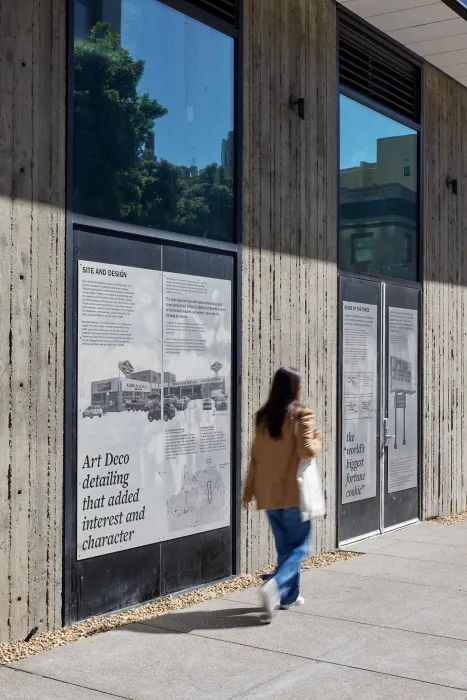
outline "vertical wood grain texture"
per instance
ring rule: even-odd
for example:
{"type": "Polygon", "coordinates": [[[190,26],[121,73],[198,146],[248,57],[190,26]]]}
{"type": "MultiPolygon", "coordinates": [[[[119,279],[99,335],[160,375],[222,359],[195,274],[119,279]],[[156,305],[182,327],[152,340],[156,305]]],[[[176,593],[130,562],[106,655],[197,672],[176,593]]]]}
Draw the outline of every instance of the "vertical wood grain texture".
{"type": "MultiPolygon", "coordinates": [[[[266,397],[273,373],[283,363],[302,369],[305,381],[305,400],[316,410],[318,423],[324,434],[324,450],[320,462],[327,499],[328,515],[316,528],[314,539],[318,551],[331,550],[336,544],[335,492],[336,482],[337,272],[336,267],[337,134],[336,115],[336,27],[335,4],[330,0],[244,0],[244,173],[242,341],[243,346],[242,409],[242,471],[244,476],[248,461],[254,414],[266,397]],[[292,94],[306,98],[306,119],[302,122],[290,108],[289,101],[292,94]]],[[[265,516],[251,507],[242,516],[242,569],[252,572],[273,561],[276,554],[265,516]]]]}
{"type": "Polygon", "coordinates": [[[467,446],[466,397],[467,392],[466,325],[467,297],[467,138],[465,127],[467,116],[467,90],[455,81],[428,64],[424,68],[424,224],[423,259],[423,380],[424,390],[423,413],[423,517],[456,513],[467,508],[466,458],[467,446]],[[454,196],[446,184],[447,175],[458,179],[458,196],[454,196]]]}
{"type": "Polygon", "coordinates": [[[4,417],[0,424],[0,641],[24,638],[35,626],[41,631],[61,625],[63,422],[64,351],[63,345],[65,206],[65,73],[66,57],[65,0],[2,0],[0,7],[0,397],[4,417]]]}

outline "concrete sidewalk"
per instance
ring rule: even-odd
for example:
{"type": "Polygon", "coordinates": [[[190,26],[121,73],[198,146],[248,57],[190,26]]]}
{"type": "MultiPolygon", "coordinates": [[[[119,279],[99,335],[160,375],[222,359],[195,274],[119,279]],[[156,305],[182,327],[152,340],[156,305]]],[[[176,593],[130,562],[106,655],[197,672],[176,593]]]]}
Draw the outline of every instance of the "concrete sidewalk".
{"type": "Polygon", "coordinates": [[[275,700],[298,698],[336,700],[467,700],[467,522],[449,526],[420,524],[351,547],[365,555],[327,568],[304,573],[302,589],[307,604],[293,612],[279,611],[272,625],[261,625],[256,607],[257,591],[250,590],[150,621],[92,637],[0,669],[0,698],[7,700],[156,700],[214,699],[275,700]]]}

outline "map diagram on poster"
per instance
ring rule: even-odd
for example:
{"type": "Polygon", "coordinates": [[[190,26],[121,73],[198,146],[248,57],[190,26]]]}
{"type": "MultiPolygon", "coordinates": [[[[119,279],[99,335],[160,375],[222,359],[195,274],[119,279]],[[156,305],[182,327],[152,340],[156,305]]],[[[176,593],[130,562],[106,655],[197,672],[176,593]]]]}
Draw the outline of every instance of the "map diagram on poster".
{"type": "Polygon", "coordinates": [[[230,483],[231,285],[229,281],[183,275],[164,275],[159,271],[85,261],[80,261],[78,275],[77,491],[77,558],[84,559],[221,527],[230,523],[230,483]]]}
{"type": "Polygon", "coordinates": [[[343,301],[342,370],[342,503],[345,504],[374,497],[376,493],[376,469],[377,399],[377,306],[343,301]]]}
{"type": "Polygon", "coordinates": [[[417,371],[418,349],[418,315],[416,310],[389,307],[389,400],[388,405],[389,431],[395,438],[388,446],[388,494],[417,487],[418,479],[418,404],[417,386],[418,382],[417,371]]]}

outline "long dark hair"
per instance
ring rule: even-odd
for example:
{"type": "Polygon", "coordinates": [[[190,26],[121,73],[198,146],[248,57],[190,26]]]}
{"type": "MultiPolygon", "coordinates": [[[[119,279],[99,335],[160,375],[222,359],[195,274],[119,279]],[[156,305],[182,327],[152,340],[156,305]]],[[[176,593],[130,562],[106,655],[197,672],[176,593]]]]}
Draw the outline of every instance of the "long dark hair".
{"type": "Polygon", "coordinates": [[[287,412],[292,404],[298,399],[299,391],[301,387],[301,375],[296,369],[285,367],[281,367],[276,373],[274,377],[267,402],[258,412],[256,418],[256,426],[264,425],[273,439],[279,439],[281,436],[283,423],[287,412]]]}

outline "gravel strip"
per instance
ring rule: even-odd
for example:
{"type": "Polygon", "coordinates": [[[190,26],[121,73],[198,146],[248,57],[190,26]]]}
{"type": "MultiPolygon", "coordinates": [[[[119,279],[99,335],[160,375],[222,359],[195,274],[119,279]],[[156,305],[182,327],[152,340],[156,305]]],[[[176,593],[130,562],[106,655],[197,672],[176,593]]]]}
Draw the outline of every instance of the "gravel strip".
{"type": "MultiPolygon", "coordinates": [[[[9,663],[71,643],[80,639],[142,621],[151,619],[196,605],[204,601],[222,597],[243,590],[261,585],[260,575],[271,572],[270,568],[260,572],[241,576],[184,594],[167,597],[152,603],[104,617],[94,617],[70,627],[38,635],[27,642],[13,642],[0,644],[0,665],[9,663]]],[[[303,562],[303,569],[308,570],[324,567],[360,555],[352,552],[336,551],[308,559],[303,562]]]]}
{"type": "Polygon", "coordinates": [[[436,517],[428,520],[428,522],[437,523],[435,524],[453,525],[459,522],[463,522],[467,521],[467,510],[458,514],[442,517],[436,517]]]}

